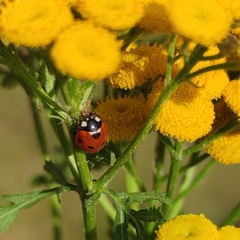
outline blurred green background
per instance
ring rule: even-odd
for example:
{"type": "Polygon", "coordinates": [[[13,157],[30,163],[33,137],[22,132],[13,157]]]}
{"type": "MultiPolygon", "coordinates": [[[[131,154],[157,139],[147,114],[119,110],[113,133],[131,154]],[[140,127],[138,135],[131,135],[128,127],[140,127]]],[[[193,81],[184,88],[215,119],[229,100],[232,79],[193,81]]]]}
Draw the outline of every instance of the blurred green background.
{"type": "MultiPolygon", "coordinates": [[[[28,99],[20,87],[9,90],[5,89],[0,89],[0,132],[1,140],[0,149],[1,153],[0,162],[0,195],[14,193],[23,193],[33,189],[30,182],[36,174],[43,174],[43,163],[35,133],[28,99]]],[[[188,213],[203,213],[216,224],[220,223],[232,208],[240,199],[240,165],[228,166],[217,164],[200,185],[188,196],[184,205],[184,210],[188,213]]],[[[30,209],[22,210],[11,228],[5,234],[0,235],[0,239],[7,240],[35,240],[52,239],[50,204],[49,200],[45,200],[30,209]]],[[[80,201],[75,193],[64,193],[61,197],[62,202],[63,226],[64,239],[84,239],[82,218],[80,201]]],[[[152,181],[152,164],[151,160],[154,155],[154,145],[156,134],[151,133],[137,151],[136,156],[139,173],[150,191],[152,181]]],[[[105,239],[108,225],[106,217],[103,212],[100,206],[98,209],[98,230],[100,234],[100,239],[105,239]]],[[[125,187],[123,174],[119,173],[110,186],[117,191],[124,191],[125,187]]],[[[54,145],[58,144],[51,130],[47,140],[54,145]]],[[[97,178],[101,172],[94,171],[93,175],[97,178]]],[[[0,196],[0,203],[3,204],[3,200],[0,196]]],[[[240,221],[237,225],[240,226],[240,221]]]]}

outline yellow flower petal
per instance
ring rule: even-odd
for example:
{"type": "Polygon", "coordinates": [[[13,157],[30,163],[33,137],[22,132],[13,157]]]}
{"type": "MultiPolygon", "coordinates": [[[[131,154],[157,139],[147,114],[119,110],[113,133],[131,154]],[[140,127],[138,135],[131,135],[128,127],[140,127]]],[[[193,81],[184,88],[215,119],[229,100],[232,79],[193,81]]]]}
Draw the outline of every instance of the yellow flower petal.
{"type": "Polygon", "coordinates": [[[174,32],[175,30],[178,34],[195,41],[205,46],[209,46],[213,44],[219,43],[228,33],[230,29],[232,22],[232,16],[230,10],[221,4],[216,0],[203,1],[195,0],[171,0],[173,1],[168,1],[169,5],[167,6],[168,10],[169,18],[171,22],[174,32]]]}
{"type": "MultiPolygon", "coordinates": [[[[183,141],[187,141],[191,142],[205,135],[211,130],[211,126],[213,122],[214,118],[214,111],[212,102],[204,97],[199,93],[198,89],[194,87],[187,83],[182,83],[169,99],[165,102],[156,119],[156,129],[160,131],[162,134],[167,135],[179,140],[183,141]]],[[[153,87],[153,91],[150,95],[148,100],[148,104],[152,106],[155,101],[158,91],[155,85],[153,87]]],[[[161,91],[161,83],[160,86],[160,93],[161,91]]]]}
{"type": "Polygon", "coordinates": [[[107,27],[111,29],[121,30],[133,27],[142,16],[143,14],[143,4],[136,0],[113,0],[115,1],[109,0],[81,0],[76,6],[79,12],[86,18],[93,21],[97,24],[107,27]]]}
{"type": "Polygon", "coordinates": [[[18,0],[13,1],[4,1],[5,4],[2,4],[0,8],[0,30],[1,37],[8,41],[17,45],[22,45],[30,47],[42,47],[50,44],[59,33],[60,31],[69,26],[73,23],[73,18],[71,12],[66,3],[61,0],[52,1],[46,0],[24,0],[26,1],[18,0]]]}
{"type": "Polygon", "coordinates": [[[208,219],[202,214],[198,215],[194,214],[188,214],[184,215],[180,215],[175,218],[170,220],[159,226],[159,228],[156,232],[157,236],[156,240],[219,240],[219,234],[216,226],[208,219]]]}
{"type": "Polygon", "coordinates": [[[106,77],[116,71],[119,63],[120,63],[120,45],[116,40],[114,35],[106,30],[95,26],[87,22],[79,22],[66,30],[59,35],[54,44],[51,50],[51,56],[53,60],[55,65],[60,71],[68,74],[74,77],[89,80],[100,80],[106,77]]]}
{"type": "Polygon", "coordinates": [[[100,115],[102,120],[106,122],[108,127],[108,132],[109,140],[114,142],[119,141],[131,141],[142,127],[147,118],[147,110],[145,107],[145,99],[141,96],[137,98],[133,98],[126,96],[122,98],[114,99],[113,97],[109,98],[102,102],[98,103],[98,105],[94,112],[100,115]]]}
{"type": "Polygon", "coordinates": [[[240,81],[238,80],[234,80],[230,82],[229,83],[226,87],[223,93],[223,97],[228,107],[236,114],[240,117],[240,81]]]}
{"type": "Polygon", "coordinates": [[[240,228],[237,228],[233,226],[225,226],[219,229],[219,233],[220,237],[219,240],[236,240],[240,239],[240,228]]]}
{"type": "Polygon", "coordinates": [[[160,44],[159,48],[156,45],[152,46],[141,46],[137,48],[132,49],[128,52],[124,52],[122,55],[122,62],[120,66],[118,71],[112,75],[106,81],[115,88],[127,89],[131,89],[137,86],[141,86],[144,82],[150,79],[154,79],[158,75],[164,75],[166,69],[167,55],[160,44]]]}
{"type": "Polygon", "coordinates": [[[233,16],[236,20],[239,20],[240,18],[240,1],[238,0],[231,0],[230,3],[231,9],[233,16]]]}
{"type": "Polygon", "coordinates": [[[240,130],[238,130],[222,136],[213,141],[206,149],[206,150],[214,159],[223,164],[229,165],[230,164],[235,164],[240,163],[240,147],[239,149],[240,143],[240,130]]]}

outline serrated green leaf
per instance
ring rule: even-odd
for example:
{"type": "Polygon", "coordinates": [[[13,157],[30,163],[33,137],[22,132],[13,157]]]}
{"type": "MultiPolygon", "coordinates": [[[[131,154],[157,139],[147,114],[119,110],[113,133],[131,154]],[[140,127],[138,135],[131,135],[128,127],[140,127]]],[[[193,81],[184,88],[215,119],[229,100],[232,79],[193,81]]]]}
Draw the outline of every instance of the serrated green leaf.
{"type": "Polygon", "coordinates": [[[147,240],[149,239],[146,233],[143,225],[141,221],[136,218],[134,218],[130,213],[129,216],[129,220],[134,228],[135,228],[137,236],[137,239],[140,240],[147,240]]]}
{"type": "Polygon", "coordinates": [[[144,222],[163,222],[165,220],[162,214],[161,213],[160,208],[158,208],[152,207],[154,208],[144,209],[143,209],[136,211],[132,209],[130,212],[134,217],[144,222]]]}
{"type": "Polygon", "coordinates": [[[9,201],[12,205],[11,205],[4,207],[0,207],[0,234],[6,231],[14,221],[19,210],[23,209],[24,208],[28,208],[32,206],[40,201],[49,197],[55,194],[58,194],[65,191],[69,191],[70,189],[71,188],[63,187],[57,187],[59,188],[55,188],[46,190],[36,190],[22,194],[17,194],[5,195],[3,196],[5,200],[9,201]]]}
{"type": "Polygon", "coordinates": [[[147,202],[152,200],[156,200],[169,205],[171,204],[171,200],[168,198],[167,198],[165,193],[148,192],[135,192],[131,193],[120,193],[119,196],[122,199],[128,202],[137,202],[143,204],[141,203],[147,202]]]}
{"type": "Polygon", "coordinates": [[[127,220],[125,216],[124,212],[120,205],[116,202],[115,201],[116,209],[115,227],[115,235],[114,240],[127,240],[128,238],[127,230],[128,226],[127,220]]]}

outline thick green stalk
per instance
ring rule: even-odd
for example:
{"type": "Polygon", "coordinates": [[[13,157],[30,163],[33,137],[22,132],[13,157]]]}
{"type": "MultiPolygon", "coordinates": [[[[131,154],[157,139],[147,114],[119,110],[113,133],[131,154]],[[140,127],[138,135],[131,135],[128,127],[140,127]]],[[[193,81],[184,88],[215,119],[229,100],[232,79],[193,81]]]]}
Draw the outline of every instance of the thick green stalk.
{"type": "Polygon", "coordinates": [[[97,240],[97,236],[96,221],[96,206],[97,202],[96,200],[92,201],[93,200],[84,199],[82,202],[83,216],[84,216],[85,234],[86,240],[97,240]]]}
{"type": "MultiPolygon", "coordinates": [[[[73,147],[73,158],[78,170],[74,173],[75,177],[75,180],[77,180],[78,190],[82,203],[82,207],[84,220],[85,232],[85,236],[87,240],[93,240],[97,239],[96,222],[96,207],[97,201],[100,196],[95,191],[93,188],[93,181],[86,156],[86,154],[84,153],[75,146],[74,140],[74,136],[71,136],[71,139],[73,147]]],[[[62,80],[62,94],[64,98],[66,103],[70,108],[71,116],[78,118],[81,110],[87,107],[86,105],[92,93],[93,88],[95,84],[91,82],[86,82],[80,83],[79,80],[70,78],[72,79],[67,79],[63,82],[62,80]]],[[[72,133],[69,134],[72,135],[72,133]]]]}

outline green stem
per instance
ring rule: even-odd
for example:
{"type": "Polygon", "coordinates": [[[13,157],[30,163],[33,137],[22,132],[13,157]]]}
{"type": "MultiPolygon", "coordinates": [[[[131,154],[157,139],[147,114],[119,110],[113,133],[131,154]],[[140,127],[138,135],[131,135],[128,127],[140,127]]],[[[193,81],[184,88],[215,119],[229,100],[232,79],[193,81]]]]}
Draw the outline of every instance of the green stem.
{"type": "Polygon", "coordinates": [[[96,207],[97,201],[93,201],[88,199],[84,199],[82,202],[82,206],[84,219],[85,233],[86,240],[97,240],[97,236],[96,221],[96,207]]]}
{"type": "Polygon", "coordinates": [[[219,64],[206,67],[196,71],[192,73],[187,75],[187,78],[190,79],[197,76],[198,75],[211,71],[223,69],[224,70],[236,70],[237,66],[238,66],[238,62],[236,61],[232,61],[228,62],[219,64]]]}
{"type": "Polygon", "coordinates": [[[162,180],[162,175],[161,171],[163,170],[164,161],[165,149],[165,145],[162,143],[160,134],[158,134],[158,137],[155,150],[156,154],[155,161],[153,180],[154,186],[153,185],[153,190],[156,192],[160,192],[160,188],[163,181],[162,180]]]}
{"type": "Polygon", "coordinates": [[[38,140],[41,150],[44,160],[45,161],[49,161],[51,160],[48,149],[45,135],[43,129],[43,127],[39,112],[39,111],[36,104],[34,100],[30,99],[30,101],[32,112],[34,123],[35,128],[37,135],[38,140]]]}
{"type": "Polygon", "coordinates": [[[61,204],[59,202],[58,196],[56,195],[51,198],[51,205],[53,218],[54,234],[54,240],[62,240],[62,229],[61,212],[61,204]]]}
{"type": "Polygon", "coordinates": [[[229,214],[224,220],[221,224],[220,226],[231,225],[232,225],[238,221],[239,221],[240,217],[240,202],[237,203],[237,204],[232,210],[229,214]]]}
{"type": "MultiPolygon", "coordinates": [[[[176,142],[175,153],[175,154],[171,156],[171,164],[169,174],[168,182],[167,186],[166,197],[167,197],[171,199],[173,198],[174,191],[176,186],[176,184],[178,177],[180,167],[180,163],[182,159],[182,142],[176,142]]],[[[162,213],[163,211],[164,216],[166,216],[168,212],[170,206],[166,204],[163,204],[162,213]]]]}
{"type": "Polygon", "coordinates": [[[51,98],[43,89],[37,82],[34,76],[31,75],[31,74],[21,60],[18,55],[18,51],[11,46],[7,47],[0,40],[0,51],[3,58],[0,62],[9,67],[14,73],[20,77],[19,81],[23,81],[22,85],[27,85],[29,89],[45,103],[53,112],[55,114],[61,118],[63,120],[69,123],[70,119],[68,115],[59,105],[54,102],[51,98]]]}
{"type": "Polygon", "coordinates": [[[175,48],[177,37],[177,35],[176,34],[172,34],[170,40],[169,50],[168,55],[168,59],[166,67],[166,76],[165,83],[166,85],[170,83],[172,80],[172,68],[174,60],[175,52],[175,48]]]}
{"type": "MultiPolygon", "coordinates": [[[[207,50],[199,46],[197,46],[190,57],[191,66],[185,66],[180,72],[174,80],[170,82],[166,85],[164,90],[157,101],[150,114],[148,119],[145,123],[142,129],[136,136],[133,141],[129,144],[127,148],[122,155],[116,162],[113,166],[108,169],[99,179],[96,183],[96,188],[100,190],[104,186],[111,182],[121,167],[129,160],[136,149],[141,143],[148,134],[150,130],[151,130],[156,118],[164,103],[171,95],[177,88],[180,83],[186,80],[185,77],[186,75],[197,62],[199,57],[207,50]]],[[[173,52],[171,48],[168,52],[173,52]]],[[[169,45],[173,48],[175,46],[169,45]]],[[[171,56],[172,58],[175,56],[171,56]]]]}
{"type": "Polygon", "coordinates": [[[213,141],[219,137],[230,132],[231,132],[240,128],[240,123],[238,121],[234,121],[222,129],[218,132],[212,135],[211,135],[207,138],[201,142],[200,142],[189,148],[183,151],[183,155],[184,157],[189,155],[195,152],[200,151],[200,150],[205,148],[213,141]]]}
{"type": "MultiPolygon", "coordinates": [[[[180,189],[179,193],[176,197],[173,202],[173,205],[177,204],[178,202],[196,187],[209,172],[214,166],[216,163],[216,161],[212,160],[210,160],[198,174],[194,179],[189,179],[188,183],[187,181],[184,187],[180,189]]],[[[187,173],[189,171],[188,169],[187,173]]],[[[182,187],[182,185],[180,186],[182,187]]]]}
{"type": "Polygon", "coordinates": [[[62,148],[64,152],[69,167],[75,181],[78,187],[78,191],[81,191],[81,185],[82,185],[78,175],[78,170],[73,151],[72,147],[68,139],[67,138],[62,125],[60,121],[56,119],[53,119],[52,124],[54,125],[54,129],[55,129],[62,148]]]}
{"type": "Polygon", "coordinates": [[[83,198],[91,191],[93,191],[93,181],[88,165],[86,157],[86,154],[84,153],[75,146],[74,147],[74,153],[78,169],[78,177],[80,182],[81,188],[81,192],[80,192],[83,198]]]}
{"type": "Polygon", "coordinates": [[[127,169],[126,178],[126,183],[129,190],[133,192],[140,191],[141,191],[145,192],[146,190],[141,179],[140,178],[137,172],[136,167],[134,163],[134,159],[132,157],[132,159],[128,161],[125,165],[126,171],[127,169]]]}
{"type": "MultiPolygon", "coordinates": [[[[43,157],[45,162],[47,162],[51,160],[46,141],[46,139],[41,119],[37,105],[33,99],[30,99],[30,103],[31,105],[34,123],[38,139],[43,157]]],[[[53,224],[54,240],[61,240],[62,238],[62,230],[61,211],[61,206],[59,202],[58,196],[54,196],[52,197],[51,198],[51,208],[52,210],[53,224]]],[[[51,177],[49,180],[50,182],[52,181],[51,177]]],[[[51,182],[50,184],[51,187],[51,182]]]]}

